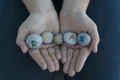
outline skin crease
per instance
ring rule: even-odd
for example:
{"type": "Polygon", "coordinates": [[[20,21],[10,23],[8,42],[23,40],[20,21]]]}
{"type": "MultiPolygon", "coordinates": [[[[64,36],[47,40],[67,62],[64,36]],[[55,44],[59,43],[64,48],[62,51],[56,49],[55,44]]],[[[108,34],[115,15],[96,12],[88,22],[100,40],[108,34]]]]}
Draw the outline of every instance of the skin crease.
{"type": "Polygon", "coordinates": [[[51,47],[45,47],[49,45],[43,45],[45,46],[40,49],[36,49],[32,50],[33,49],[28,49],[27,45],[25,43],[25,39],[28,35],[33,33],[40,34],[45,31],[48,31],[53,33],[54,34],[58,33],[59,31],[59,24],[57,14],[51,2],[51,0],[23,0],[23,1],[27,8],[30,14],[28,18],[23,22],[19,28],[17,37],[16,42],[19,47],[20,47],[24,54],[25,53],[28,51],[30,55],[43,70],[49,69],[48,70],[51,72],[60,70],[59,69],[59,64],[58,59],[62,58],[61,57],[59,47],[54,47],[56,48],[55,50],[53,46],[52,45],[52,44],[50,45],[51,47]],[[57,52],[57,54],[54,53],[57,52]]]}
{"type": "Polygon", "coordinates": [[[51,1],[52,0],[23,0],[23,1],[27,8],[30,13],[29,17],[26,19],[20,27],[18,31],[18,33],[16,41],[17,45],[20,47],[24,54],[25,53],[28,51],[30,55],[43,70],[49,69],[48,70],[51,72],[59,70],[59,64],[58,60],[62,59],[61,60],[64,65],[63,71],[70,76],[74,76],[76,72],[80,72],[83,67],[85,62],[91,51],[91,50],[96,53],[97,51],[97,47],[100,41],[98,32],[96,24],[92,21],[86,13],[87,8],[89,3],[89,0],[64,0],[63,7],[60,13],[60,27],[59,26],[58,18],[55,10],[51,1]],[[40,34],[45,31],[49,31],[54,33],[55,34],[60,32],[63,33],[69,31],[77,33],[85,32],[89,33],[92,39],[92,42],[90,46],[79,49],[77,48],[76,50],[76,46],[71,46],[74,47],[74,48],[63,46],[62,45],[60,49],[57,45],[54,49],[53,45],[52,47],[46,47],[46,45],[44,45],[44,47],[38,50],[39,49],[33,49],[35,50],[28,49],[28,48],[25,43],[25,39],[29,34],[34,33],[40,34]],[[58,29],[60,28],[60,30],[58,29]],[[61,48],[61,52],[60,50],[61,48]]]}
{"type": "MultiPolygon", "coordinates": [[[[92,39],[91,45],[87,47],[84,47],[80,49],[67,47],[63,45],[61,47],[61,52],[62,52],[61,54],[62,58],[61,60],[64,65],[63,69],[64,73],[65,73],[72,77],[74,76],[76,72],[80,72],[83,67],[85,62],[91,51],[91,50],[95,53],[97,52],[97,48],[100,40],[98,32],[97,27],[93,20],[91,20],[89,16],[86,13],[87,8],[89,3],[89,0],[64,0],[63,7],[60,14],[60,32],[63,33],[64,33],[68,31],[74,32],[80,34],[78,33],[84,32],[88,32],[92,39]]],[[[75,45],[74,47],[76,47],[75,45]]]]}

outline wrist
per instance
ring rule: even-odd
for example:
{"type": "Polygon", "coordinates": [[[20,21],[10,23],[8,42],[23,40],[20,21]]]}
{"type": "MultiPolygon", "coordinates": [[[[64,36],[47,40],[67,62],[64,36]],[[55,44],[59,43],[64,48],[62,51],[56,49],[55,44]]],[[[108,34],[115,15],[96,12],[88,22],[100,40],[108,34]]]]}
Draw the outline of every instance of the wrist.
{"type": "Polygon", "coordinates": [[[51,1],[52,0],[23,0],[23,1],[29,12],[30,13],[40,13],[46,11],[51,11],[55,10],[53,5],[51,1]]]}
{"type": "Polygon", "coordinates": [[[87,8],[89,3],[89,0],[64,0],[63,7],[62,9],[65,10],[73,12],[78,12],[78,11],[82,13],[86,13],[87,8]]]}

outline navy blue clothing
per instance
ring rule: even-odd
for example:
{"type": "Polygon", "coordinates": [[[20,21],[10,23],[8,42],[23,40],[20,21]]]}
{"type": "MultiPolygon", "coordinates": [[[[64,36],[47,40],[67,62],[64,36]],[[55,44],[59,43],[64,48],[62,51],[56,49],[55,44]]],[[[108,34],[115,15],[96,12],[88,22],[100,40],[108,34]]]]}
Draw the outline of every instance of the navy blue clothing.
{"type": "Polygon", "coordinates": [[[119,43],[120,39],[120,0],[91,0],[89,7],[87,12],[90,17],[94,20],[98,27],[99,32],[101,40],[99,47],[99,50],[97,54],[91,54],[87,60],[85,65],[82,71],[73,78],[66,77],[66,80],[120,80],[120,41],[119,43]]]}
{"type": "Polygon", "coordinates": [[[1,36],[0,41],[0,80],[52,80],[53,74],[46,71],[41,70],[39,66],[30,58],[29,54],[24,55],[21,51],[19,47],[16,44],[16,38],[18,29],[22,22],[27,18],[29,14],[27,10],[22,2],[22,0],[1,0],[0,3],[0,38],[1,36]]]}
{"type": "MultiPolygon", "coordinates": [[[[91,0],[89,7],[87,12],[89,16],[93,19],[98,26],[98,29],[100,34],[101,42],[100,42],[98,54],[91,54],[86,62],[85,66],[84,67],[81,72],[75,75],[75,77],[71,78],[66,75],[65,76],[65,80],[119,80],[120,78],[120,41],[119,43],[120,37],[120,11],[120,0],[91,0]]],[[[22,2],[22,0],[1,0],[0,3],[0,80],[54,80],[54,73],[50,73],[47,71],[42,71],[38,65],[30,58],[29,54],[26,55],[22,54],[21,50],[20,49],[16,44],[16,38],[18,29],[22,22],[27,18],[29,14],[27,10],[22,2]]],[[[58,0],[53,0],[53,1],[55,4],[56,10],[59,12],[61,8],[61,5],[62,1],[58,0]]]]}

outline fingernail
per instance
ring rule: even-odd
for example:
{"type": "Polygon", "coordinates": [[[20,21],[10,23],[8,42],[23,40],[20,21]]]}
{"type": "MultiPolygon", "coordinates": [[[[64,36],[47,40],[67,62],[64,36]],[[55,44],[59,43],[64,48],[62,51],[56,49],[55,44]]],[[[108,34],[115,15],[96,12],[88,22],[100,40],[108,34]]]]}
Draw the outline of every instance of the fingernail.
{"type": "Polygon", "coordinates": [[[23,54],[27,53],[27,50],[24,48],[22,48],[22,50],[23,54]]]}
{"type": "Polygon", "coordinates": [[[94,53],[97,53],[97,47],[95,47],[95,49],[94,53]]]}
{"type": "Polygon", "coordinates": [[[56,71],[60,70],[59,69],[59,67],[54,70],[56,71]]]}
{"type": "Polygon", "coordinates": [[[55,70],[55,68],[50,66],[49,70],[50,72],[54,72],[55,70]]]}
{"type": "Polygon", "coordinates": [[[74,70],[70,70],[69,75],[69,76],[73,77],[75,75],[75,71],[74,70]]]}
{"type": "Polygon", "coordinates": [[[47,66],[45,64],[42,68],[42,70],[46,70],[47,68],[47,66]]]}
{"type": "Polygon", "coordinates": [[[63,68],[64,73],[67,74],[67,69],[63,68]]]}
{"type": "Polygon", "coordinates": [[[60,54],[57,58],[59,61],[61,58],[60,54]]]}

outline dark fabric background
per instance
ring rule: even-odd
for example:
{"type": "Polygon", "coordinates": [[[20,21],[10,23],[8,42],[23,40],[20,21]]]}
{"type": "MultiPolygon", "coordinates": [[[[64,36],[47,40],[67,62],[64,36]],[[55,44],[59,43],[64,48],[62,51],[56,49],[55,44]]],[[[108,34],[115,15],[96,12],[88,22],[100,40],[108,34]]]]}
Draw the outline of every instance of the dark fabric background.
{"type": "MultiPolygon", "coordinates": [[[[87,12],[90,17],[95,21],[98,26],[99,31],[101,39],[101,42],[99,46],[99,50],[98,54],[91,54],[87,61],[83,70],[73,78],[71,78],[66,75],[65,78],[67,80],[119,80],[120,78],[120,31],[120,4],[120,0],[91,0],[89,7],[87,12]]],[[[29,14],[27,10],[24,5],[23,6],[22,0],[0,0],[0,80],[52,80],[53,78],[53,73],[49,73],[48,71],[42,71],[36,63],[32,60],[28,54],[27,55],[23,55],[20,49],[15,43],[16,39],[17,31],[21,23],[27,18],[29,14]]],[[[60,0],[53,0],[54,4],[55,2],[56,10],[59,12],[61,8],[61,5],[59,5],[63,2],[60,0]]]]}
{"type": "Polygon", "coordinates": [[[95,21],[98,26],[98,28],[100,35],[101,41],[99,46],[99,50],[97,54],[91,54],[88,59],[83,70],[73,78],[69,79],[71,78],[66,77],[67,80],[120,80],[120,41],[119,43],[120,39],[120,0],[91,0],[89,7],[87,12],[90,17],[95,21]]]}

